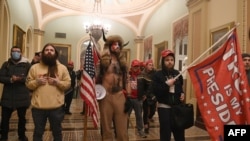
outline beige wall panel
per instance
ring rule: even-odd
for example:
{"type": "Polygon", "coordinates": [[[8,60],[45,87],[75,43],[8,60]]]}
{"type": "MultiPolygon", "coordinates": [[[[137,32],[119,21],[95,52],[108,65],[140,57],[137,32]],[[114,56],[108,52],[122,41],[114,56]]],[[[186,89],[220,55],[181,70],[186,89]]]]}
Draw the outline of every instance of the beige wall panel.
{"type": "Polygon", "coordinates": [[[247,1],[247,8],[246,6],[247,12],[246,11],[247,16],[247,39],[246,52],[249,53],[250,53],[250,1],[247,1]]]}

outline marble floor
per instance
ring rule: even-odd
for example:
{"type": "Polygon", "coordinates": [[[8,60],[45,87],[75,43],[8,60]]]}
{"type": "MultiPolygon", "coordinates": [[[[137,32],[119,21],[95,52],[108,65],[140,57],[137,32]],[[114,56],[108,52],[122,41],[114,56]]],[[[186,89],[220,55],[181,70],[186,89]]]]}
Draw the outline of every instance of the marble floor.
{"type": "MultiPolygon", "coordinates": [[[[71,107],[71,109],[72,115],[65,115],[65,118],[62,125],[63,125],[63,141],[101,141],[100,130],[100,128],[97,129],[93,128],[93,126],[91,118],[89,117],[85,120],[85,116],[80,114],[82,110],[82,101],[79,97],[75,99],[74,98],[71,107]],[[88,122],[83,122],[86,121],[88,122]],[[87,126],[84,125],[86,124],[87,126]],[[83,128],[86,127],[88,128],[83,128]]],[[[151,129],[150,127],[150,132],[147,136],[147,138],[143,138],[139,137],[136,133],[135,126],[135,117],[133,113],[132,113],[129,125],[128,134],[129,132],[129,141],[159,141],[159,125],[157,113],[154,117],[154,122],[150,122],[151,129]]],[[[195,126],[193,126],[185,131],[186,141],[208,141],[211,139],[206,131],[195,126]]],[[[16,112],[15,111],[12,115],[10,123],[9,141],[18,141],[17,132],[17,121],[18,121],[16,112]]],[[[29,140],[30,141],[32,141],[32,134],[34,129],[30,108],[27,112],[27,122],[26,127],[27,129],[26,134],[29,140]]],[[[48,123],[46,126],[46,130],[44,134],[44,141],[53,141],[53,140],[48,123]]],[[[174,139],[171,140],[174,141],[174,139]]]]}

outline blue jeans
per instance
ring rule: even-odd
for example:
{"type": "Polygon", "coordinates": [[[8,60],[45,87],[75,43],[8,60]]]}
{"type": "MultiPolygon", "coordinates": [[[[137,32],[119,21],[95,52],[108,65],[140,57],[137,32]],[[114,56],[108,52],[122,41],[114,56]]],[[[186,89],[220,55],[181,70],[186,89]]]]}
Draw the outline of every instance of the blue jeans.
{"type": "Polygon", "coordinates": [[[132,105],[132,109],[127,113],[129,113],[129,117],[132,111],[133,109],[135,113],[136,122],[136,126],[138,131],[142,131],[144,127],[143,124],[142,109],[142,100],[138,100],[137,98],[135,99],[131,99],[132,105]]]}
{"type": "Polygon", "coordinates": [[[64,118],[64,108],[63,106],[55,109],[40,109],[32,108],[32,115],[35,127],[33,135],[33,141],[42,141],[43,135],[44,133],[47,120],[48,119],[49,121],[52,132],[52,133],[54,140],[55,141],[62,141],[62,126],[61,124],[64,118]]]}

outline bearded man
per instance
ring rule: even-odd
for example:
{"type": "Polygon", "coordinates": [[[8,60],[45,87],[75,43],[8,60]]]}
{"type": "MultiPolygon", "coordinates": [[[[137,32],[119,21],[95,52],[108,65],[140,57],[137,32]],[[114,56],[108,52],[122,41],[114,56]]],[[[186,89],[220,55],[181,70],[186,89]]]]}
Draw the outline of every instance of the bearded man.
{"type": "Polygon", "coordinates": [[[31,107],[32,105],[32,115],[35,127],[33,135],[33,141],[43,141],[42,140],[47,119],[49,120],[52,133],[54,141],[62,141],[62,126],[61,124],[64,118],[64,91],[68,89],[71,83],[71,79],[69,74],[67,68],[57,60],[58,58],[58,52],[52,44],[46,44],[42,51],[42,57],[40,62],[32,66],[28,74],[27,78],[26,85],[32,92],[31,107]]]}
{"type": "Polygon", "coordinates": [[[20,141],[26,141],[29,139],[25,136],[26,112],[27,110],[30,105],[30,98],[29,91],[25,85],[26,76],[27,76],[30,66],[28,59],[22,56],[22,52],[21,48],[15,46],[11,48],[10,58],[6,61],[3,64],[0,70],[0,83],[4,84],[1,100],[1,108],[2,106],[1,115],[1,136],[0,140],[3,141],[7,141],[8,137],[9,127],[9,121],[13,112],[16,110],[17,111],[18,119],[18,136],[20,141]]]}
{"type": "Polygon", "coordinates": [[[116,126],[115,127],[116,139],[118,141],[128,141],[127,126],[128,116],[127,111],[124,111],[125,107],[126,97],[124,93],[127,87],[127,68],[126,59],[121,53],[122,48],[127,44],[123,45],[123,40],[119,35],[108,36],[107,40],[104,36],[105,45],[104,43],[104,51],[102,56],[101,56],[99,68],[100,72],[97,78],[100,84],[104,87],[106,91],[106,95],[103,99],[99,100],[99,105],[101,125],[102,135],[102,141],[112,141],[114,137],[113,138],[112,125],[116,126]],[[114,124],[111,123],[114,122],[114,124]]]}

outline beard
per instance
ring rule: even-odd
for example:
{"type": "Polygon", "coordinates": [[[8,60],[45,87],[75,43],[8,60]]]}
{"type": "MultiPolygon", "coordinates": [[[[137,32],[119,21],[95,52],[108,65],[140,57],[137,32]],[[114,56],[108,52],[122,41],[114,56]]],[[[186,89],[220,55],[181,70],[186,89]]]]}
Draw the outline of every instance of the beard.
{"type": "Polygon", "coordinates": [[[120,55],[121,50],[120,49],[114,50],[110,49],[110,53],[114,55],[118,58],[120,55]]]}
{"type": "Polygon", "coordinates": [[[53,66],[57,66],[56,65],[57,56],[54,54],[55,55],[49,54],[42,54],[42,58],[41,58],[43,63],[46,65],[50,66],[49,67],[53,66]]]}

